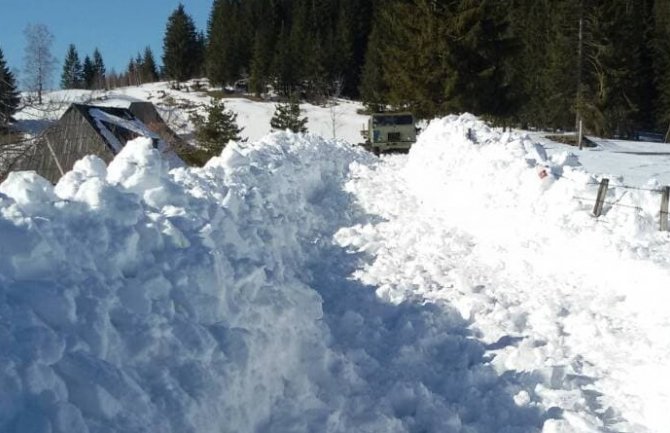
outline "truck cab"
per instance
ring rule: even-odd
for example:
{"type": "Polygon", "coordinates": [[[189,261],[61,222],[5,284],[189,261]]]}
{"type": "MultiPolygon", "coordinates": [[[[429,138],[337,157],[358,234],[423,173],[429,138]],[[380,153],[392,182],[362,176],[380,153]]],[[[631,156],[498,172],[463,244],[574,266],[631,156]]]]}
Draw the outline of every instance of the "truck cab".
{"type": "Polygon", "coordinates": [[[376,154],[394,151],[407,152],[416,140],[416,130],[414,117],[411,113],[405,112],[400,113],[375,113],[370,116],[367,125],[367,129],[362,130],[361,134],[365,140],[364,146],[370,149],[376,154]]]}

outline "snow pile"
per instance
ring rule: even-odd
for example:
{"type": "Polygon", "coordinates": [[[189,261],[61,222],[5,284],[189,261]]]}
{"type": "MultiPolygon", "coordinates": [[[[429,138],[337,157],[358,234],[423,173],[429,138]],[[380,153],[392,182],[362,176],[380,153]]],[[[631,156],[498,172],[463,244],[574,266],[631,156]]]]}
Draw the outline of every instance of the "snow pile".
{"type": "Polygon", "coordinates": [[[94,156],[83,159],[54,187],[32,173],[15,173],[0,186],[0,348],[0,431],[33,432],[306,432],[536,432],[546,418],[514,375],[498,376],[485,355],[486,347],[474,337],[456,310],[417,303],[398,306],[379,300],[373,290],[349,278],[359,259],[331,242],[338,228],[367,220],[343,190],[351,166],[375,167],[378,159],[351,146],[310,136],[275,134],[257,143],[232,145],[202,169],[168,170],[147,139],[129,143],[108,167],[94,156]]]}
{"type": "MultiPolygon", "coordinates": [[[[623,179],[613,179],[607,201],[604,215],[597,219],[590,216],[598,186],[597,179],[582,169],[576,156],[564,152],[548,158],[542,147],[526,136],[492,129],[468,114],[434,120],[407,157],[386,157],[380,166],[357,166],[346,189],[356,195],[358,204],[381,220],[340,230],[336,237],[340,245],[369,256],[369,263],[354,274],[361,282],[377,287],[377,295],[393,303],[426,302],[455,307],[486,344],[498,374],[513,376],[523,390],[514,396],[519,406],[534,405],[546,411],[545,433],[618,431],[659,432],[666,430],[665,408],[670,407],[670,381],[664,360],[670,358],[669,269],[670,245],[667,233],[658,232],[660,194],[653,191],[640,191],[619,187],[623,179]]],[[[651,181],[646,189],[658,188],[651,181]]]]}
{"type": "MultiPolygon", "coordinates": [[[[652,179],[641,189],[627,189],[622,178],[610,179],[603,215],[596,219],[592,215],[600,180],[582,169],[576,156],[568,152],[557,153],[548,158],[543,148],[526,135],[492,129],[471,115],[449,117],[432,122],[413,149],[404,171],[412,194],[424,205],[424,209],[445,222],[483,239],[494,248],[503,248],[511,254],[532,261],[534,268],[549,273],[569,269],[586,277],[611,278],[611,283],[616,286],[625,278],[630,286],[636,285],[641,274],[630,273],[631,267],[660,274],[641,290],[645,293],[638,301],[646,303],[643,307],[657,309],[658,305],[649,295],[663,296],[666,291],[658,285],[670,266],[668,235],[658,231],[661,200],[660,185],[652,179]],[[622,276],[611,272],[612,263],[625,263],[627,267],[622,276]],[[650,262],[656,264],[655,271],[649,271],[650,262]]],[[[625,296],[636,296],[626,291],[625,296]]]]}
{"type": "Polygon", "coordinates": [[[319,194],[343,182],[350,161],[370,158],[359,151],[314,137],[277,134],[253,145],[232,145],[202,169],[169,171],[148,139],[138,139],[128,144],[108,167],[96,157],[83,158],[55,187],[33,173],[13,173],[0,188],[0,431],[27,432],[120,432],[289,431],[307,431],[299,426],[319,421],[322,426],[332,411],[325,407],[312,376],[327,378],[331,362],[339,362],[325,347],[329,335],[322,323],[321,298],[305,284],[304,268],[310,253],[302,245],[313,243],[327,221],[310,210],[319,194]]]}
{"type": "Polygon", "coordinates": [[[108,167],[96,157],[83,158],[55,187],[32,173],[13,173],[0,188],[0,432],[305,432],[556,433],[622,431],[662,433],[670,400],[666,361],[670,356],[668,234],[656,232],[656,193],[613,188],[608,201],[635,207],[607,206],[601,219],[589,216],[598,182],[568,153],[549,156],[527,136],[501,133],[466,115],[433,121],[408,156],[392,155],[377,159],[349,145],[309,135],[275,134],[253,143],[232,144],[202,169],[169,169],[146,138],[129,143],[108,167]]]}

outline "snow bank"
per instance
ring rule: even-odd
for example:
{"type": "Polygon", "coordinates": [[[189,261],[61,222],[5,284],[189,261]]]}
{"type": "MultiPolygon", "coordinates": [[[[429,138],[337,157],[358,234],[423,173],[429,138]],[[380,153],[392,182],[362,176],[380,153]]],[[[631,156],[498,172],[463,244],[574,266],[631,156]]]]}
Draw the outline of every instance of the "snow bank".
{"type": "Polygon", "coordinates": [[[129,143],[108,167],[96,157],[83,158],[55,187],[33,173],[13,173],[0,188],[0,431],[22,432],[429,432],[433,433],[663,431],[669,399],[665,361],[670,355],[670,320],[667,313],[668,236],[656,231],[657,209],[655,193],[613,188],[608,200],[636,207],[608,207],[600,220],[589,216],[596,185],[571,154],[548,156],[526,136],[500,133],[467,115],[433,121],[409,155],[375,158],[351,146],[310,135],[275,134],[253,143],[232,144],[202,169],[169,169],[146,138],[129,143]]]}
{"type": "MultiPolygon", "coordinates": [[[[663,408],[670,407],[670,381],[665,361],[670,355],[670,291],[670,244],[668,234],[657,231],[661,195],[652,191],[638,191],[622,187],[623,179],[611,179],[608,200],[603,217],[591,217],[599,180],[581,168],[577,156],[566,152],[547,157],[545,149],[527,136],[491,128],[469,115],[433,120],[406,157],[386,157],[380,166],[355,166],[347,190],[356,196],[358,205],[381,220],[342,229],[335,236],[340,245],[369,256],[369,263],[354,274],[359,281],[377,288],[377,295],[393,303],[420,302],[435,303],[456,308],[486,344],[498,374],[526,373],[516,379],[521,390],[514,396],[517,404],[537,404],[549,415],[543,426],[544,433],[616,431],[665,432],[667,421],[663,408]]],[[[646,188],[658,188],[653,181],[646,188]]]]}
{"type": "Polygon", "coordinates": [[[276,134],[256,143],[232,145],[201,169],[180,169],[169,171],[147,138],[130,142],[108,167],[96,157],[83,158],[55,187],[31,172],[13,173],[0,188],[0,432],[198,432],[307,431],[298,426],[318,421],[323,426],[332,410],[326,408],[314,377],[325,377],[336,357],[327,350],[328,331],[322,322],[321,296],[305,284],[304,267],[310,253],[302,246],[312,244],[327,222],[310,210],[318,194],[343,182],[350,162],[371,157],[350,147],[311,136],[276,134]]]}
{"type": "Polygon", "coordinates": [[[533,266],[549,273],[568,271],[609,281],[618,287],[623,279],[630,285],[638,285],[641,271],[648,274],[650,262],[663,271],[640,289],[645,294],[637,300],[645,303],[644,308],[658,309],[650,295],[665,297],[666,290],[658,286],[670,265],[668,235],[658,231],[661,196],[658,183],[651,180],[640,190],[625,188],[623,178],[611,178],[603,215],[596,219],[592,215],[600,180],[582,169],[576,155],[569,152],[557,153],[548,159],[544,148],[526,135],[492,129],[469,114],[433,121],[413,148],[404,171],[413,194],[441,219],[483,239],[495,247],[502,247],[519,257],[532,257],[533,266]],[[613,263],[625,263],[627,267],[618,273],[611,269],[613,263]]]}

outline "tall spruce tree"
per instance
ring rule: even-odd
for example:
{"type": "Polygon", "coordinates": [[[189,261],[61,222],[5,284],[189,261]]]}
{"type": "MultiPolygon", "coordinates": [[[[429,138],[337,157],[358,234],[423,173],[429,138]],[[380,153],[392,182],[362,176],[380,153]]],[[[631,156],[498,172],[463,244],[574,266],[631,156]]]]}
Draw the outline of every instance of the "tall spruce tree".
{"type": "Polygon", "coordinates": [[[7,128],[7,127],[12,120],[12,116],[16,111],[20,102],[20,96],[16,84],[15,77],[9,69],[6,63],[2,49],[0,49],[0,130],[7,128]]]}
{"type": "Polygon", "coordinates": [[[582,75],[582,94],[577,107],[588,131],[601,136],[630,136],[634,129],[634,121],[638,108],[635,95],[637,85],[635,76],[640,73],[639,35],[634,34],[639,16],[635,18],[634,5],[628,0],[610,0],[608,1],[590,1],[584,2],[585,27],[583,48],[584,56],[582,75]]]}
{"type": "Polygon", "coordinates": [[[519,106],[512,117],[526,126],[535,126],[566,129],[574,129],[578,76],[576,72],[578,68],[577,63],[579,16],[577,7],[579,0],[566,0],[559,2],[548,0],[517,0],[508,12],[510,31],[518,42],[519,49],[510,58],[511,74],[513,81],[513,93],[519,106]]]}
{"type": "MultiPolygon", "coordinates": [[[[386,29],[380,48],[381,67],[383,79],[388,90],[385,101],[397,109],[409,109],[419,116],[432,116],[446,112],[446,103],[447,89],[454,88],[459,80],[458,71],[449,66],[449,35],[448,31],[449,12],[431,0],[416,0],[409,2],[400,0],[391,2],[380,14],[380,25],[386,29]]],[[[453,107],[458,104],[458,94],[451,94],[453,107]]]]}
{"type": "Polygon", "coordinates": [[[386,12],[379,7],[375,12],[376,19],[374,20],[368,42],[360,84],[359,92],[364,103],[368,110],[372,112],[378,112],[385,110],[388,100],[388,87],[384,78],[384,73],[382,68],[383,62],[383,56],[384,40],[389,29],[381,22],[381,14],[386,12]]]}
{"type": "Polygon", "coordinates": [[[131,57],[128,63],[127,70],[125,76],[126,85],[130,86],[135,85],[139,85],[141,82],[140,73],[139,71],[141,66],[137,64],[135,59],[131,57]]]}
{"type": "Polygon", "coordinates": [[[250,0],[245,2],[245,7],[243,11],[245,18],[255,30],[253,36],[253,43],[250,48],[248,69],[249,77],[249,90],[258,96],[266,92],[272,81],[271,76],[271,69],[273,60],[274,46],[276,38],[275,28],[276,24],[275,21],[278,15],[276,13],[276,6],[274,7],[265,0],[250,0]]]}
{"type": "Polygon", "coordinates": [[[250,69],[249,65],[253,44],[254,29],[245,12],[243,3],[238,0],[214,0],[208,23],[207,36],[208,45],[206,49],[207,55],[207,74],[211,82],[218,84],[232,83],[250,69]]]}
{"type": "Polygon", "coordinates": [[[94,79],[94,88],[101,89],[105,87],[106,77],[106,70],[102,56],[98,48],[95,47],[93,55],[94,79]]]}
{"type": "Polygon", "coordinates": [[[500,6],[493,2],[471,0],[438,2],[431,0],[394,0],[381,6],[370,39],[363,80],[362,92],[367,105],[390,105],[397,109],[409,109],[419,116],[432,116],[457,111],[467,111],[500,118],[511,114],[511,69],[506,61],[514,46],[507,31],[507,18],[500,6]]]}
{"type": "Polygon", "coordinates": [[[82,78],[83,84],[86,89],[93,89],[95,84],[96,72],[95,66],[91,58],[87,55],[84,59],[82,67],[82,78]]]}
{"type": "Polygon", "coordinates": [[[635,120],[636,125],[645,130],[654,130],[656,122],[654,108],[657,96],[657,91],[654,73],[654,15],[653,11],[655,0],[641,0],[639,6],[635,8],[635,12],[638,16],[636,29],[633,31],[638,38],[636,43],[639,60],[639,68],[635,78],[637,80],[636,84],[635,97],[638,108],[637,114],[635,120]]]}
{"type": "Polygon", "coordinates": [[[508,6],[503,2],[472,0],[457,1],[449,14],[450,20],[447,33],[451,35],[447,49],[449,61],[449,69],[457,72],[457,79],[453,86],[447,89],[446,97],[448,111],[466,111],[498,118],[508,117],[514,110],[513,95],[510,82],[511,75],[510,65],[505,61],[514,54],[516,43],[512,35],[508,32],[509,22],[506,14],[508,6]]]}
{"type": "Polygon", "coordinates": [[[140,68],[141,72],[142,82],[146,83],[149,82],[154,82],[158,80],[158,70],[151,47],[147,46],[144,51],[140,68]]]}
{"type": "Polygon", "coordinates": [[[275,89],[282,95],[287,96],[293,92],[299,81],[296,64],[293,54],[293,46],[291,42],[288,29],[283,25],[278,35],[272,66],[272,73],[274,80],[275,89]]]}
{"type": "Polygon", "coordinates": [[[200,60],[198,36],[193,20],[185,11],[183,4],[179,5],[168,19],[163,42],[163,62],[166,74],[168,78],[179,82],[187,80],[193,77],[198,71],[198,63],[200,60]]]}
{"type": "Polygon", "coordinates": [[[670,2],[662,1],[656,1],[653,8],[654,20],[654,36],[653,40],[654,66],[655,83],[658,94],[656,102],[656,125],[660,130],[670,129],[670,2]]]}
{"type": "Polygon", "coordinates": [[[266,87],[270,82],[270,70],[272,63],[272,55],[273,47],[270,41],[271,35],[267,30],[259,29],[256,33],[254,40],[253,52],[250,67],[249,87],[252,92],[259,96],[266,91],[266,87]]]}
{"type": "Polygon", "coordinates": [[[66,89],[70,89],[79,88],[82,84],[82,67],[76,48],[74,44],[70,44],[63,63],[63,69],[61,77],[61,88],[66,89]]]}
{"type": "Polygon", "coordinates": [[[548,50],[549,43],[548,26],[552,24],[546,0],[518,0],[509,10],[510,31],[519,42],[519,49],[510,60],[512,78],[514,85],[514,92],[519,106],[514,118],[525,127],[548,124],[547,108],[544,102],[548,95],[544,79],[542,75],[545,71],[546,62],[550,54],[548,50]]]}

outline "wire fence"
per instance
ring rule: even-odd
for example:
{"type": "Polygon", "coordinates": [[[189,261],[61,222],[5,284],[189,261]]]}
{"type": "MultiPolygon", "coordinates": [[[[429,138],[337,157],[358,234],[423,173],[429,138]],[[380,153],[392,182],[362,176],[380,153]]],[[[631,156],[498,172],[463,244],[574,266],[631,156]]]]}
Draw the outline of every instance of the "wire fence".
{"type": "MultiPolygon", "coordinates": [[[[605,209],[605,205],[612,207],[619,207],[631,209],[641,212],[645,209],[640,206],[623,203],[620,202],[626,195],[626,191],[617,200],[607,200],[607,194],[610,187],[608,178],[602,178],[599,182],[589,181],[584,182],[561,174],[554,174],[555,178],[569,180],[574,183],[586,186],[598,186],[598,191],[595,198],[576,196],[571,198],[585,202],[594,202],[594,207],[592,213],[593,217],[600,217],[605,209]]],[[[670,200],[670,186],[666,186],[659,188],[648,188],[631,185],[621,184],[617,184],[612,187],[629,191],[641,191],[660,195],[661,199],[659,213],[659,231],[668,231],[669,226],[668,221],[668,204],[670,200]]]]}

